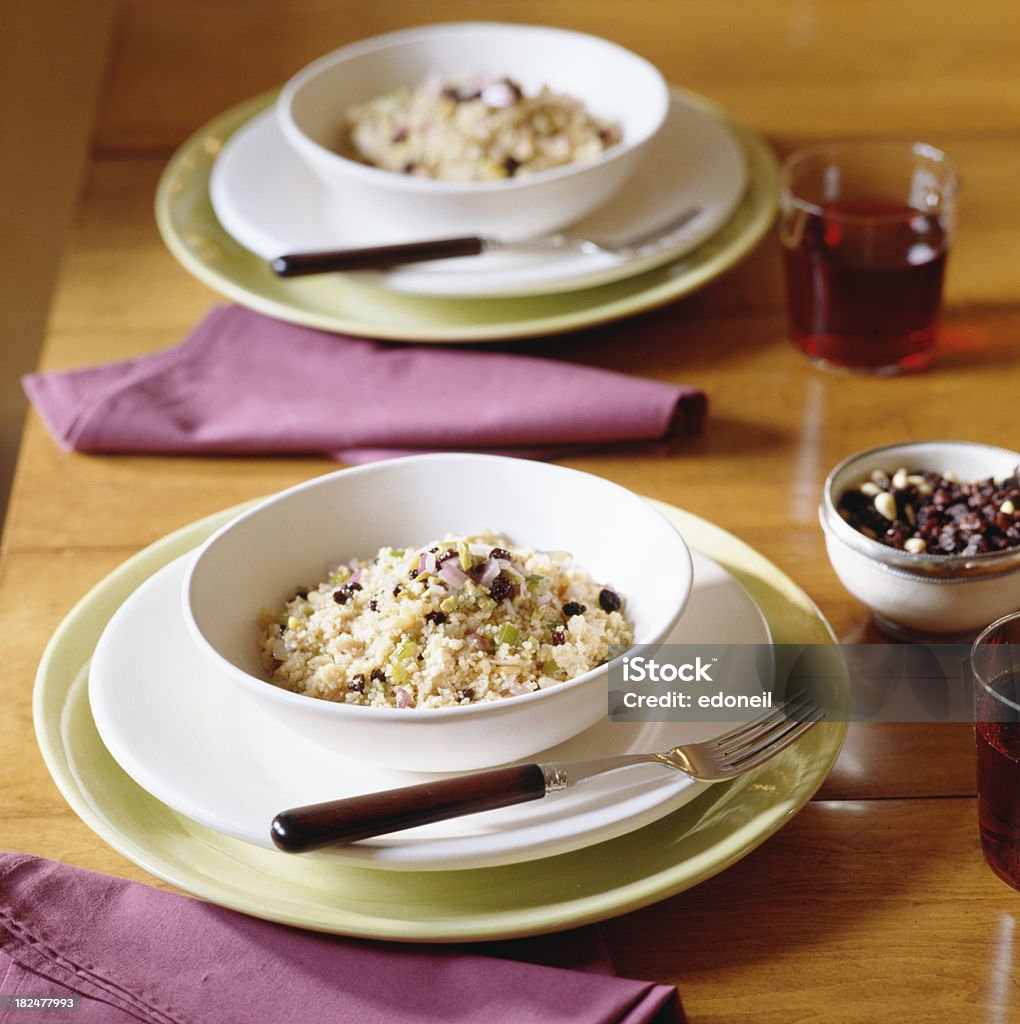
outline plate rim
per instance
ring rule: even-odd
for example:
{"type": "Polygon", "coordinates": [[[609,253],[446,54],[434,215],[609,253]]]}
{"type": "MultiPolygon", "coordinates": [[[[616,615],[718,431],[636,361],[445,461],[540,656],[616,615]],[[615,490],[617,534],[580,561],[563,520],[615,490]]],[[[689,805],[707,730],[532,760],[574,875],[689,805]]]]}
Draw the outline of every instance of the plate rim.
{"type": "MultiPolygon", "coordinates": [[[[847,723],[826,723],[805,737],[816,749],[817,761],[803,772],[796,795],[771,798],[765,810],[686,858],[672,858],[641,876],[609,880],[605,891],[575,894],[538,906],[471,907],[441,920],[397,915],[384,916],[319,898],[298,915],[281,898],[277,905],[241,889],[235,881],[210,877],[189,860],[156,855],[144,838],[126,834],[105,820],[89,794],[80,790],[64,746],[64,714],[87,664],[93,641],[80,635],[96,618],[106,621],[123,599],[116,594],[138,576],[146,577],[251,503],[245,503],[182,527],[132,556],[100,581],[73,607],[52,636],[38,668],[33,695],[33,715],[39,748],[53,781],[76,814],[106,843],[153,876],[194,895],[253,916],[318,931],[387,940],[447,942],[518,937],[562,930],[629,912],[695,886],[731,866],[779,830],[810,800],[830,771],[845,738],[847,723]]],[[[728,558],[708,552],[752,592],[768,583],[811,629],[816,643],[835,644],[835,634],[813,601],[778,568],[739,539],[697,516],[655,501],[677,526],[694,524],[710,538],[723,539],[732,549],[728,558]]],[[[478,869],[470,875],[486,881],[486,891],[493,887],[490,877],[532,872],[536,864],[556,864],[569,871],[596,856],[599,864],[613,861],[608,852],[662,841],[672,850],[695,830],[671,834],[696,806],[707,814],[735,788],[732,782],[712,787],[672,814],[634,833],[579,851],[519,865],[478,869]]],[[[332,872],[362,879],[372,875],[398,891],[418,884],[456,895],[458,889],[443,880],[466,875],[462,871],[412,872],[329,864],[326,872],[320,866],[305,872],[315,881],[332,872]]],[[[237,860],[247,858],[247,875],[271,886],[288,855],[259,849],[237,840],[221,838],[236,874],[237,860]]],[[[139,788],[139,792],[169,815],[180,833],[173,836],[175,843],[209,844],[214,834],[170,811],[139,788]]],[[[797,751],[797,745],[744,779],[779,771],[797,751]]],[[[764,608],[777,643],[790,624],[780,629],[764,608]]]]}
{"type": "Polygon", "coordinates": [[[745,194],[718,232],[687,253],[631,277],[601,285],[546,295],[483,298],[397,294],[373,284],[342,282],[356,294],[388,298],[404,309],[434,305],[439,323],[383,323],[302,307],[294,297],[308,282],[302,279],[273,282],[289,299],[279,300],[211,265],[194,252],[174,226],[174,215],[182,175],[193,177],[207,209],[205,216],[219,231],[218,243],[245,254],[241,258],[260,259],[226,233],[212,209],[208,190],[215,153],[210,155],[208,141],[219,138],[218,146],[275,100],[280,88],[269,89],[220,113],[188,136],[171,157],[160,175],[154,198],[155,222],[165,245],[178,262],[199,281],[228,298],[261,313],[307,327],[387,341],[433,343],[487,343],[556,335],[613,322],[661,307],[704,286],[742,260],[770,230],[778,207],[778,162],[771,148],[717,103],[689,90],[670,86],[692,104],[722,121],[742,147],[747,167],[745,194]],[[505,306],[507,312],[502,321],[447,323],[438,311],[457,304],[463,313],[473,305],[505,306]],[[512,310],[525,303],[544,302],[547,306],[566,296],[598,297],[601,292],[603,303],[585,301],[579,309],[514,318],[512,310]],[[681,273],[672,272],[685,261],[692,261],[739,217],[749,212],[752,218],[720,252],[681,273]],[[626,287],[628,294],[611,296],[626,287]]]}

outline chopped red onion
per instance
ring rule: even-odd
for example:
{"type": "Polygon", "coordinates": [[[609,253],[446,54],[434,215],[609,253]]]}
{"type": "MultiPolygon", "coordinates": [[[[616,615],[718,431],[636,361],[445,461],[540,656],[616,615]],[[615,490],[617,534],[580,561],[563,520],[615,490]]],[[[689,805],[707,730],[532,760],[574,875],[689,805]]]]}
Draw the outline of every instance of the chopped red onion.
{"type": "Polygon", "coordinates": [[[499,560],[500,564],[508,575],[516,578],[519,582],[523,582],[525,580],[525,576],[511,563],[504,560],[499,560]]]}
{"type": "Polygon", "coordinates": [[[498,561],[490,558],[483,565],[482,571],[477,580],[481,586],[488,587],[491,582],[499,575],[500,567],[498,561]]]}
{"type": "Polygon", "coordinates": [[[490,644],[487,638],[474,631],[467,635],[467,639],[472,646],[481,651],[486,653],[490,651],[490,644]]]}
{"type": "Polygon", "coordinates": [[[447,561],[438,574],[439,578],[455,589],[460,590],[468,581],[469,577],[455,565],[447,561]]]}
{"type": "Polygon", "coordinates": [[[512,106],[520,100],[521,95],[520,91],[507,81],[498,81],[482,89],[481,98],[488,106],[496,108],[504,108],[512,106]]]}
{"type": "Polygon", "coordinates": [[[395,690],[395,699],[397,708],[406,708],[412,706],[412,695],[405,687],[397,687],[395,690]]]}

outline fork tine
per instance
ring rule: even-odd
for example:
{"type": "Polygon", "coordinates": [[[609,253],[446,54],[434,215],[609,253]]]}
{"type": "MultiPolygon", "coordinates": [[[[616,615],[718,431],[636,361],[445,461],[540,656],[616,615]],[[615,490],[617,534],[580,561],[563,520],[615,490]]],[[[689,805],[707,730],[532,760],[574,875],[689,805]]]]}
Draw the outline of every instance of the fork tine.
{"type": "Polygon", "coordinates": [[[642,248],[649,245],[668,240],[671,236],[696,218],[703,211],[700,206],[695,205],[686,208],[677,216],[668,223],[626,240],[611,248],[622,251],[627,251],[642,248]]]}
{"type": "Polygon", "coordinates": [[[715,749],[724,748],[730,749],[739,746],[741,740],[756,739],[763,730],[775,725],[780,725],[790,720],[790,711],[798,711],[806,705],[807,690],[802,690],[775,708],[765,712],[708,742],[715,749]]]}
{"type": "Polygon", "coordinates": [[[769,759],[790,745],[817,723],[826,717],[821,708],[815,707],[804,719],[787,723],[787,728],[766,738],[750,749],[744,750],[728,760],[727,768],[734,772],[744,772],[769,759]]]}

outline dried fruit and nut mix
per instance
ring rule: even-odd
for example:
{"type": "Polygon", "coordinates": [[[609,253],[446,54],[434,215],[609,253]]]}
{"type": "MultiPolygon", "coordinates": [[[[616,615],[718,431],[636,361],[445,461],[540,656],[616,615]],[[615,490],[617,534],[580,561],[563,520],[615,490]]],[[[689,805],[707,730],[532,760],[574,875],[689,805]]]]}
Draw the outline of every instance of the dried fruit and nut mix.
{"type": "Polygon", "coordinates": [[[893,548],[917,554],[974,556],[1020,546],[1020,470],[1001,480],[987,479],[962,483],[953,473],[913,472],[900,468],[891,476],[882,470],[876,470],[856,489],[844,493],[839,500],[838,510],[843,519],[864,535],[893,548]]]}

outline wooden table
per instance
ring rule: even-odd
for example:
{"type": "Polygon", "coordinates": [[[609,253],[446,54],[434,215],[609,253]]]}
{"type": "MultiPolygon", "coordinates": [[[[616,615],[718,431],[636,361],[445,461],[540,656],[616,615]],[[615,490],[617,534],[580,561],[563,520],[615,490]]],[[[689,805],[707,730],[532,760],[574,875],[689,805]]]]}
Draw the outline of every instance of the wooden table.
{"type": "MultiPolygon", "coordinates": [[[[519,345],[521,349],[705,388],[712,400],[707,430],[668,457],[583,457],[564,461],[706,517],[758,548],[815,598],[841,640],[882,642],[863,609],[843,590],[829,567],[815,513],[827,469],[851,450],[892,440],[946,436],[1017,447],[1020,315],[1016,157],[1020,131],[1020,6],[985,0],[858,5],[801,0],[570,2],[556,8],[515,0],[485,10],[460,0],[441,0],[428,9],[384,2],[365,12],[299,2],[203,4],[121,3],[106,94],[77,221],[66,251],[41,363],[43,369],[92,364],[157,350],[175,343],[219,298],[186,274],[161,244],[151,214],[153,192],[166,159],[183,137],[219,111],[274,84],[327,47],[408,23],[484,16],[550,21],[611,36],[654,60],[671,80],[713,97],[782,153],[811,137],[912,135],[942,146],[958,160],[965,181],[957,242],[950,261],[941,358],[923,375],[880,381],[825,374],[805,363],[784,336],[777,240],[771,236],[741,265],[693,297],[627,323],[519,345]]],[[[619,973],[678,984],[692,1021],[1020,1021],[1016,937],[1020,896],[997,880],[982,862],[975,819],[972,740],[967,726],[853,726],[838,763],[818,795],[786,828],[731,869],[685,893],[604,924],[619,973]]],[[[148,882],[144,872],[106,846],[71,813],[49,778],[33,741],[31,683],[41,652],[56,626],[88,588],[136,550],[198,517],[334,468],[318,458],[207,458],[84,456],[60,452],[33,414],[27,422],[5,535],[0,615],[10,629],[2,688],[7,711],[0,724],[2,846],[148,882]]]]}

